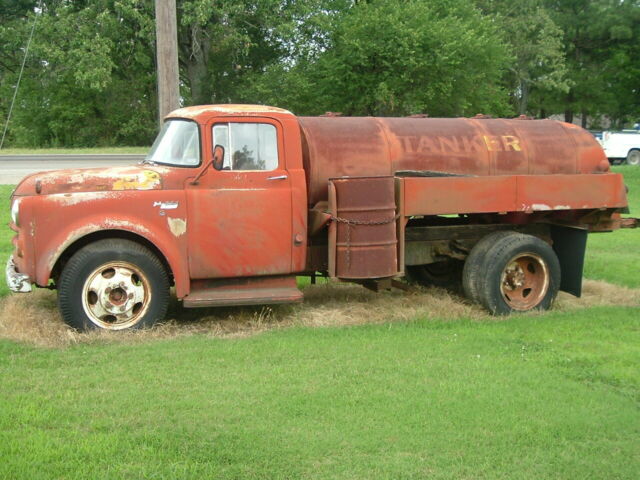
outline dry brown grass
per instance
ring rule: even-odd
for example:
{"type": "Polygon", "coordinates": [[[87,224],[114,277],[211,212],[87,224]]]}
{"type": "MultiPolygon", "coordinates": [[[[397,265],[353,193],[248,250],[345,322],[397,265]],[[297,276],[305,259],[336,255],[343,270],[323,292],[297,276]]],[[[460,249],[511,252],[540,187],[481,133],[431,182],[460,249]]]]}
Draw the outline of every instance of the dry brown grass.
{"type": "MultiPolygon", "coordinates": [[[[152,329],[130,332],[112,332],[96,331],[80,333],[65,325],[57,311],[55,292],[40,290],[28,295],[12,295],[0,300],[0,338],[46,347],[57,348],[82,343],[134,343],[192,335],[204,335],[212,337],[238,337],[251,335],[268,330],[293,326],[325,327],[403,321],[419,318],[452,320],[466,318],[478,321],[498,321],[478,306],[472,305],[456,294],[440,289],[415,289],[410,292],[395,291],[374,293],[356,285],[333,283],[306,287],[304,304],[254,308],[182,309],[178,301],[172,305],[166,322],[152,329]]],[[[585,280],[583,296],[580,300],[561,292],[554,309],[564,311],[599,306],[640,306],[640,289],[629,289],[604,282],[585,280]]]]}

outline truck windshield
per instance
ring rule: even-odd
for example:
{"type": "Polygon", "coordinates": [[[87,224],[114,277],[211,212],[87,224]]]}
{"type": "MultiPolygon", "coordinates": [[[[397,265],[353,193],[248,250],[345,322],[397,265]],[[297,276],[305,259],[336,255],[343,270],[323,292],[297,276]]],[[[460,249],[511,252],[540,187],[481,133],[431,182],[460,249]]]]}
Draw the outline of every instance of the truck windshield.
{"type": "Polygon", "coordinates": [[[170,120],[165,122],[149,153],[145,159],[155,163],[179,166],[196,166],[200,164],[200,155],[198,127],[195,122],[183,120],[170,120]]]}

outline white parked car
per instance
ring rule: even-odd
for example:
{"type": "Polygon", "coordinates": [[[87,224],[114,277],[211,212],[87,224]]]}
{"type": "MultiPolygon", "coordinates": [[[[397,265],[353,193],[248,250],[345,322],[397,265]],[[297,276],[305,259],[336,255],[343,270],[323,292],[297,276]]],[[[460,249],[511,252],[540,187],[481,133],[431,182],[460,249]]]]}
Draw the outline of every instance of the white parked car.
{"type": "Polygon", "coordinates": [[[612,132],[604,131],[601,138],[596,137],[602,146],[606,155],[611,163],[625,163],[631,165],[640,165],[640,132],[635,131],[625,132],[612,132]]]}

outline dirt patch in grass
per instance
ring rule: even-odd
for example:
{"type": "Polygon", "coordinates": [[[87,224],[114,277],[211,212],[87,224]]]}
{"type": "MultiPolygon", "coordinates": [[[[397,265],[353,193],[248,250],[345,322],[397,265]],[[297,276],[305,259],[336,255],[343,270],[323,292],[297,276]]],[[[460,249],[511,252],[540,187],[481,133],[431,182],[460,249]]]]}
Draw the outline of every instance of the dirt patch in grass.
{"type": "MultiPolygon", "coordinates": [[[[471,304],[457,294],[437,288],[416,288],[409,292],[395,291],[374,293],[356,285],[333,283],[306,287],[304,304],[249,308],[183,309],[178,301],[174,301],[168,315],[168,320],[152,329],[129,332],[115,332],[95,331],[81,334],[67,326],[58,314],[55,292],[40,290],[28,295],[12,295],[0,300],[0,338],[39,346],[56,348],[83,343],[134,343],[192,335],[204,335],[214,337],[242,337],[277,328],[296,326],[324,327],[406,321],[422,318],[452,320],[464,318],[480,321],[496,321],[480,307],[471,304]]],[[[640,306],[640,289],[630,289],[599,281],[585,280],[581,299],[561,293],[554,307],[557,312],[600,306],[640,306]]]]}

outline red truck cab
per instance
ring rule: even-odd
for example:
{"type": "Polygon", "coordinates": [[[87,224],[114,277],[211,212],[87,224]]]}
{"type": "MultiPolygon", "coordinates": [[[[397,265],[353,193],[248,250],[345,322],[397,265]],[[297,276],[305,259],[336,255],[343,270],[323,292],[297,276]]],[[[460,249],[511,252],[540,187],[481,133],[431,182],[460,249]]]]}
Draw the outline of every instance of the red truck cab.
{"type": "Polygon", "coordinates": [[[227,105],[182,108],[169,115],[146,160],[141,165],[103,169],[82,169],[40,173],[24,178],[12,195],[12,229],[17,233],[13,240],[15,249],[7,269],[8,284],[15,291],[30,291],[32,282],[40,287],[55,286],[60,290],[62,314],[77,329],[95,325],[105,328],[118,329],[151,324],[143,318],[161,318],[166,308],[166,295],[152,290],[165,290],[168,284],[174,285],[177,298],[189,298],[193,304],[245,303],[255,292],[247,282],[227,282],[238,285],[219,302],[196,295],[198,290],[207,288],[207,280],[268,276],[265,294],[248,303],[300,300],[292,273],[302,271],[305,265],[307,208],[305,175],[302,165],[300,131],[295,117],[284,109],[256,106],[227,105]],[[92,252],[83,262],[99,257],[95,265],[64,275],[79,257],[75,254],[88,249],[92,252]],[[154,258],[153,272],[146,274],[131,261],[130,256],[154,258]],[[216,143],[224,147],[224,162],[220,170],[210,168],[216,143]],[[158,302],[161,308],[150,308],[158,302]]]}

